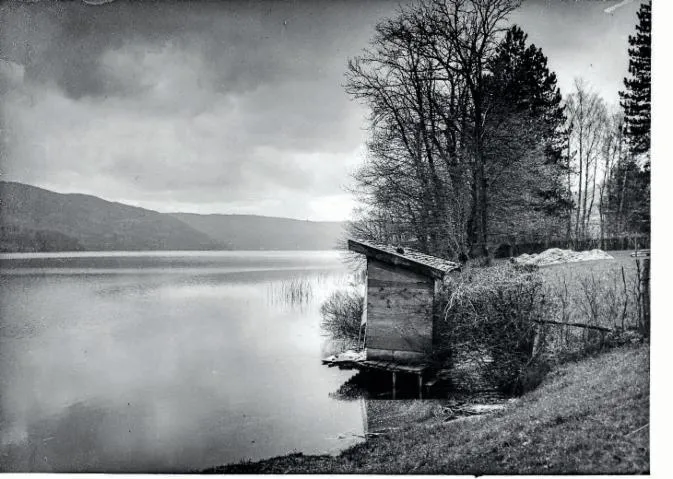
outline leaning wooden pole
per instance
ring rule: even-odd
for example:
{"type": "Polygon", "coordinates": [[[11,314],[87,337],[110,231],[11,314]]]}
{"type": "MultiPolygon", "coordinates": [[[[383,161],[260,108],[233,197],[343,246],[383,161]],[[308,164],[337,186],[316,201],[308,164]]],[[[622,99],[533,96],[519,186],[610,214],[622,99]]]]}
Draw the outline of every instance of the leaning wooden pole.
{"type": "Polygon", "coordinates": [[[600,326],[591,325],[583,323],[567,322],[562,322],[550,320],[536,320],[533,322],[540,324],[549,324],[562,326],[577,327],[586,329],[590,329],[597,330],[605,332],[609,332],[613,331],[609,328],[600,326]]]}

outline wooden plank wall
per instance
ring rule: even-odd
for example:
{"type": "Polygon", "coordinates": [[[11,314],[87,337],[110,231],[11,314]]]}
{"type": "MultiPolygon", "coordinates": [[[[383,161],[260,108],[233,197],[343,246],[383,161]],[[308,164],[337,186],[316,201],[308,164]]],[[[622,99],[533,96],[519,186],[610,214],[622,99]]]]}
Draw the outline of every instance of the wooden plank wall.
{"type": "Polygon", "coordinates": [[[433,309],[434,279],[397,266],[390,265],[368,258],[367,293],[367,333],[366,338],[367,358],[372,359],[398,359],[403,360],[415,358],[431,352],[433,336],[433,309]]]}

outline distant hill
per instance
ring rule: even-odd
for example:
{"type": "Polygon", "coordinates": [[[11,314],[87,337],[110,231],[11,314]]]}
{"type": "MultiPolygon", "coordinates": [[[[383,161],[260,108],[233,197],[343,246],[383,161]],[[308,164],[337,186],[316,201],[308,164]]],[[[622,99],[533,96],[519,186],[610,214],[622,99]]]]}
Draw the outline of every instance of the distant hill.
{"type": "Polygon", "coordinates": [[[61,194],[25,184],[10,182],[0,182],[0,251],[66,251],[89,250],[103,251],[110,250],[199,250],[226,249],[223,245],[201,232],[195,230],[175,217],[150,210],[107,201],[93,196],[78,194],[61,194]]]}
{"type": "Polygon", "coordinates": [[[250,215],[224,215],[218,214],[204,215],[185,213],[175,213],[174,216],[195,229],[208,235],[215,240],[225,243],[230,249],[267,250],[323,250],[335,248],[343,233],[344,224],[340,222],[319,222],[273,217],[250,215]]]}
{"type": "Polygon", "coordinates": [[[338,222],[314,222],[282,218],[246,215],[203,215],[184,213],[167,214],[104,200],[94,196],[79,194],[62,194],[20,183],[0,181],[0,251],[106,251],[246,249],[251,250],[314,250],[334,248],[342,233],[343,224],[338,222]]]}

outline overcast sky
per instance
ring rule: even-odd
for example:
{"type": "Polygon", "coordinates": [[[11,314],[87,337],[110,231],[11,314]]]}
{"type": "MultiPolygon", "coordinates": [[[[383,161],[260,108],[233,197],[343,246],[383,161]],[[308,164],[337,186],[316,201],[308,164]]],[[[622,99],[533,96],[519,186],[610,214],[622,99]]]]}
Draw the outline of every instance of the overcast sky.
{"type": "MultiPolygon", "coordinates": [[[[394,14],[398,2],[371,1],[129,2],[119,0],[98,6],[77,2],[5,2],[0,7],[0,106],[2,110],[0,164],[2,179],[24,182],[61,192],[79,192],[162,211],[257,214],[319,220],[346,220],[354,204],[344,189],[351,181],[349,175],[362,160],[366,110],[348,98],[341,88],[347,60],[366,46],[378,19],[394,14]]],[[[574,77],[582,77],[610,103],[618,106],[618,91],[627,72],[627,37],[634,31],[639,0],[528,0],[511,18],[548,57],[550,67],[557,73],[562,93],[570,90],[574,77]]]]}

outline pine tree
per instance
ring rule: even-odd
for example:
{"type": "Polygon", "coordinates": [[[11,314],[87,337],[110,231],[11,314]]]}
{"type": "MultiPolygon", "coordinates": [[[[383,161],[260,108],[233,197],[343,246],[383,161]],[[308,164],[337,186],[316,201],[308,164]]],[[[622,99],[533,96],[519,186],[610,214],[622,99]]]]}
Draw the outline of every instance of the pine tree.
{"type": "MultiPolygon", "coordinates": [[[[629,37],[629,70],[630,78],[624,78],[625,91],[620,91],[621,104],[625,115],[625,134],[630,150],[633,155],[649,154],[650,146],[651,112],[651,2],[641,4],[637,14],[639,22],[636,28],[636,34],[629,37]]],[[[649,160],[647,158],[645,167],[649,170],[649,160]]]]}
{"type": "Polygon", "coordinates": [[[608,228],[611,235],[620,236],[626,234],[648,234],[650,230],[649,186],[650,182],[649,172],[642,169],[632,161],[621,161],[612,169],[607,187],[607,197],[608,213],[607,218],[609,222],[608,228]]]}
{"type": "Polygon", "coordinates": [[[624,113],[624,134],[628,149],[628,153],[613,172],[611,180],[612,193],[609,203],[611,210],[616,212],[617,224],[624,232],[648,233],[650,229],[650,154],[651,120],[651,1],[641,4],[637,17],[636,34],[629,36],[629,78],[624,78],[625,90],[619,92],[624,113]],[[639,166],[638,157],[645,159],[639,166]]]}
{"type": "Polygon", "coordinates": [[[540,158],[538,171],[529,170],[527,175],[531,176],[532,189],[523,192],[525,197],[529,197],[528,207],[547,215],[564,216],[570,211],[572,204],[564,183],[567,172],[566,144],[568,135],[564,127],[566,119],[556,76],[547,66],[547,58],[542,51],[533,44],[527,45],[527,35],[522,29],[515,25],[508,30],[491,64],[493,96],[496,104],[503,114],[521,118],[528,127],[525,135],[530,141],[527,145],[521,144],[522,148],[535,149],[539,152],[540,158]],[[541,179],[540,173],[546,177],[541,179]]]}

